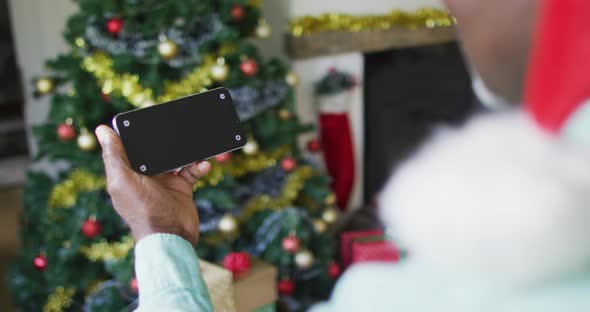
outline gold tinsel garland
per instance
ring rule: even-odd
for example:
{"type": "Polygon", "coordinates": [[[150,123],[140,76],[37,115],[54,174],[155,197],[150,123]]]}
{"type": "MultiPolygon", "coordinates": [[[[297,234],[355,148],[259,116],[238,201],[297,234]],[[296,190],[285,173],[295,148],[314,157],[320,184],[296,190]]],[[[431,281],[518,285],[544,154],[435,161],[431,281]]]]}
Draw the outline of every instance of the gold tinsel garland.
{"type": "Polygon", "coordinates": [[[105,279],[98,279],[90,283],[90,285],[86,287],[85,292],[87,296],[93,293],[99,289],[100,289],[100,287],[105,281],[105,279]]]}
{"type": "Polygon", "coordinates": [[[125,258],[134,245],[134,239],[130,236],[126,236],[119,242],[109,243],[103,240],[103,241],[93,244],[89,246],[82,246],[79,251],[92,262],[114,260],[119,260],[125,258]]]}
{"type": "Polygon", "coordinates": [[[267,195],[261,195],[253,198],[246,204],[240,217],[241,221],[247,220],[256,213],[265,209],[275,209],[275,210],[291,206],[298,195],[307,179],[315,175],[313,168],[309,166],[301,166],[288,176],[280,195],[276,198],[272,198],[267,195]]]}
{"type": "Polygon", "coordinates": [[[105,179],[102,177],[98,177],[83,169],[77,169],[72,172],[68,178],[54,187],[51,192],[49,197],[48,204],[50,208],[60,207],[67,208],[71,208],[75,204],[78,192],[99,190],[98,189],[105,187],[105,179]]]}
{"type": "Polygon", "coordinates": [[[230,175],[234,177],[241,177],[247,174],[257,172],[276,165],[278,160],[286,155],[290,152],[290,146],[282,146],[276,149],[266,152],[260,152],[253,155],[242,155],[235,152],[230,161],[226,163],[211,162],[212,167],[209,173],[195,184],[195,189],[208,185],[216,186],[221,181],[225,175],[230,175]]]}
{"type": "Polygon", "coordinates": [[[298,37],[324,31],[346,31],[350,32],[369,31],[379,31],[388,30],[394,27],[404,27],[412,29],[427,27],[425,28],[448,27],[453,25],[457,22],[447,11],[435,8],[425,8],[414,12],[395,10],[385,15],[371,15],[357,16],[348,14],[334,13],[328,13],[317,16],[305,16],[296,18],[290,22],[290,32],[293,36],[298,37]]]}
{"type": "Polygon", "coordinates": [[[75,289],[71,288],[57,287],[53,293],[49,295],[48,299],[46,303],[43,308],[43,312],[61,312],[68,308],[72,303],[72,299],[75,293],[75,289]]]}
{"type": "Polygon", "coordinates": [[[118,73],[114,71],[113,66],[114,61],[106,54],[102,52],[96,52],[84,58],[82,64],[82,68],[95,76],[102,87],[102,92],[106,94],[113,94],[124,97],[133,105],[137,107],[147,106],[159,103],[165,102],[197,92],[207,91],[205,90],[214,83],[211,77],[211,69],[216,64],[214,56],[208,56],[203,59],[201,66],[196,68],[181,79],[177,81],[168,81],[164,82],[164,90],[162,95],[155,97],[153,90],[142,86],[139,80],[139,75],[127,73],[118,73]]]}
{"type": "MultiPolygon", "coordinates": [[[[240,177],[250,173],[257,172],[275,165],[278,159],[282,158],[290,152],[289,146],[283,146],[268,152],[261,152],[254,155],[236,155],[230,162],[221,164],[213,161],[210,173],[197,182],[194,189],[208,185],[217,185],[223,178],[226,174],[236,177],[240,177]]],[[[65,180],[54,187],[51,192],[49,197],[48,204],[50,208],[62,207],[63,208],[71,208],[75,203],[77,198],[77,194],[84,191],[90,191],[97,190],[105,186],[106,182],[105,178],[94,175],[83,169],[77,169],[65,180]]]]}
{"type": "MultiPolygon", "coordinates": [[[[272,209],[276,210],[291,206],[301,190],[306,180],[317,174],[311,166],[301,166],[288,176],[280,195],[275,198],[265,195],[256,196],[246,204],[239,219],[243,222],[256,213],[265,209],[272,209]]],[[[129,252],[133,247],[133,240],[130,236],[126,236],[119,242],[109,243],[104,241],[87,246],[81,247],[80,252],[91,261],[95,262],[99,261],[118,260],[125,258],[129,252]]],[[[212,237],[203,237],[204,240],[211,242],[212,237]]]]}
{"type": "Polygon", "coordinates": [[[249,0],[248,3],[248,4],[258,8],[262,7],[261,6],[261,0],[249,0]]]}

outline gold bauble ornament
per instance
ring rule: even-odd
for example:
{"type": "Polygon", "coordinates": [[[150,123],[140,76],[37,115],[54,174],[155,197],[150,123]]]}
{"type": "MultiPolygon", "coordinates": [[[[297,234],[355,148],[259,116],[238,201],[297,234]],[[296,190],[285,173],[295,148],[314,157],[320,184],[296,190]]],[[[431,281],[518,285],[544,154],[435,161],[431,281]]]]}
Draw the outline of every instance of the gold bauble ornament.
{"type": "Polygon", "coordinates": [[[291,71],[285,76],[285,81],[288,82],[286,83],[292,87],[298,86],[297,85],[299,84],[300,80],[299,76],[295,73],[296,72],[291,71]]]}
{"type": "Polygon", "coordinates": [[[92,151],[97,148],[97,142],[95,136],[91,133],[85,128],[81,128],[81,133],[78,137],[77,140],[77,144],[80,149],[87,152],[92,151]]]}
{"type": "Polygon", "coordinates": [[[258,24],[255,31],[257,37],[259,38],[266,39],[272,36],[272,30],[269,24],[263,19],[261,19],[258,24]]]}
{"type": "Polygon", "coordinates": [[[259,144],[253,139],[249,139],[242,149],[245,155],[253,155],[259,152],[259,144]]]}
{"type": "Polygon", "coordinates": [[[159,53],[164,59],[169,60],[173,58],[177,55],[178,49],[177,44],[173,41],[169,39],[165,39],[159,43],[158,48],[159,53]]]}
{"type": "Polygon", "coordinates": [[[332,224],[336,222],[338,219],[338,215],[339,215],[338,211],[334,208],[328,208],[323,212],[322,217],[323,221],[324,221],[328,224],[332,224]]]}
{"type": "Polygon", "coordinates": [[[313,254],[309,251],[308,250],[304,250],[296,253],[295,258],[295,263],[299,269],[306,269],[312,266],[314,262],[314,258],[313,254]]]}
{"type": "Polygon", "coordinates": [[[327,223],[320,219],[315,219],[313,222],[313,224],[314,228],[317,233],[321,233],[325,232],[327,228],[327,223]]]}
{"type": "Polygon", "coordinates": [[[75,45],[80,48],[84,48],[86,47],[86,43],[84,38],[82,37],[77,37],[75,40],[75,45]]]}
{"type": "Polygon", "coordinates": [[[36,87],[37,91],[41,94],[47,94],[54,90],[54,82],[50,78],[44,77],[43,78],[39,78],[36,82],[36,87]]]}
{"type": "Polygon", "coordinates": [[[223,57],[219,57],[216,62],[216,63],[211,69],[211,76],[214,80],[218,82],[222,82],[226,80],[228,78],[229,72],[229,68],[227,64],[226,65],[225,60],[223,57]]]}
{"type": "Polygon", "coordinates": [[[287,120],[291,118],[291,112],[287,109],[281,109],[278,113],[280,119],[283,120],[287,120]]]}
{"type": "Polygon", "coordinates": [[[324,200],[324,204],[328,206],[331,206],[336,204],[336,195],[334,193],[330,193],[324,200]]]}
{"type": "Polygon", "coordinates": [[[221,218],[218,224],[218,229],[222,232],[227,234],[236,232],[238,228],[238,222],[237,220],[234,216],[227,214],[221,218]]]}

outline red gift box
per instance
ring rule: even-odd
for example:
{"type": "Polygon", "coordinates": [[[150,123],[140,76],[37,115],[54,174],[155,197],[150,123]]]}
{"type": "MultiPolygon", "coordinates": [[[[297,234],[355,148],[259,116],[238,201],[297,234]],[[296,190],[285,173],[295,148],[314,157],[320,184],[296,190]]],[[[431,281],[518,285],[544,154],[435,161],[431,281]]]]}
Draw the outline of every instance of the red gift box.
{"type": "Polygon", "coordinates": [[[384,240],[366,241],[353,241],[352,248],[352,255],[351,264],[362,262],[373,262],[377,261],[384,262],[395,262],[399,261],[400,257],[400,253],[398,249],[393,246],[390,242],[384,240]]]}
{"type": "Polygon", "coordinates": [[[384,231],[380,230],[370,230],[366,231],[346,232],[341,234],[341,248],[342,264],[346,267],[353,263],[373,261],[397,262],[400,258],[400,252],[393,244],[385,239],[384,231]]]}

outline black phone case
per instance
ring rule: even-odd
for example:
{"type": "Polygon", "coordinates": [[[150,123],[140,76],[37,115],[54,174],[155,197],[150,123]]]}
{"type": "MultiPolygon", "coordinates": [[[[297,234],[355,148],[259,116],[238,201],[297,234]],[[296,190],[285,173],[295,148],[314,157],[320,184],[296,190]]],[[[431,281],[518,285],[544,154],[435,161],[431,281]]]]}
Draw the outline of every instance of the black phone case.
{"type": "Polygon", "coordinates": [[[247,141],[229,91],[224,88],[218,88],[206,92],[174,100],[166,103],[122,113],[114,117],[112,122],[114,128],[121,138],[132,168],[139,173],[150,176],[173,170],[226,152],[238,149],[244,146],[247,141]]]}

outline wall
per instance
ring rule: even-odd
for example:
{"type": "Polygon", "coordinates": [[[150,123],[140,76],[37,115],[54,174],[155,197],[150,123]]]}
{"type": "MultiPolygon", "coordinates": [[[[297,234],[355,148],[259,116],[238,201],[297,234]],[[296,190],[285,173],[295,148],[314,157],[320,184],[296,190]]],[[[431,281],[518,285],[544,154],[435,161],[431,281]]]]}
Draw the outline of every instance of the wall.
{"type": "Polygon", "coordinates": [[[290,1],[282,0],[262,0],[262,12],[267,22],[271,25],[272,31],[271,39],[252,39],[251,41],[257,45],[261,50],[262,54],[267,57],[278,57],[288,62],[288,58],[284,50],[283,41],[284,33],[287,29],[287,25],[289,17],[289,7],[290,1]]]}
{"type": "MultiPolygon", "coordinates": [[[[67,17],[75,11],[75,6],[72,0],[9,0],[9,5],[14,39],[16,43],[17,62],[19,66],[25,94],[25,120],[28,125],[38,124],[45,121],[49,106],[47,97],[36,98],[32,96],[34,90],[31,82],[36,76],[44,73],[44,61],[57,55],[59,51],[64,51],[66,46],[61,36],[62,30],[66,22],[67,17]]],[[[29,135],[32,149],[32,135],[29,135]]]]}
{"type": "Polygon", "coordinates": [[[394,9],[409,10],[415,10],[421,7],[443,7],[441,0],[366,0],[362,1],[354,0],[324,0],[320,1],[314,0],[292,0],[290,3],[290,12],[291,16],[313,15],[330,12],[336,12],[354,14],[383,14],[394,9]]]}

